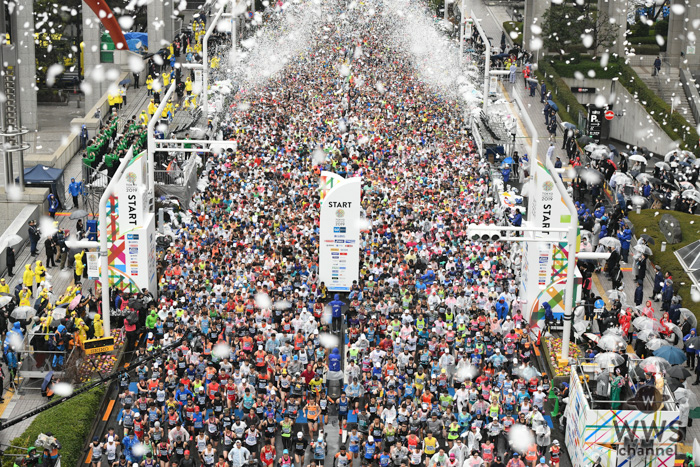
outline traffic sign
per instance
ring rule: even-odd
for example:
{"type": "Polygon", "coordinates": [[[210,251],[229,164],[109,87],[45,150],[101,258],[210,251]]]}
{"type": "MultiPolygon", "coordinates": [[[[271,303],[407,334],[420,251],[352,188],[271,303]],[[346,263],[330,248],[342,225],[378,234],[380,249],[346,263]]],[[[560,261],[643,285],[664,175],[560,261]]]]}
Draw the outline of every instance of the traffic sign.
{"type": "Polygon", "coordinates": [[[610,110],[606,110],[604,114],[606,120],[611,120],[613,119],[615,115],[614,116],[614,111],[610,110]]]}

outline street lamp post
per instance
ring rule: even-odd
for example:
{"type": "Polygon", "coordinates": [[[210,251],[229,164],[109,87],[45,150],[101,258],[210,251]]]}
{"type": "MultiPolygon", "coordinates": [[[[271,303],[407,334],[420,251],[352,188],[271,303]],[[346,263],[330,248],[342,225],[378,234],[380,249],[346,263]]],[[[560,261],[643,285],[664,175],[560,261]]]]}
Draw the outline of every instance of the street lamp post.
{"type": "Polygon", "coordinates": [[[477,20],[472,9],[471,14],[474,24],[485,45],[484,78],[483,105],[483,110],[486,111],[488,104],[490,74],[490,68],[491,46],[488,38],[481,26],[480,20],[477,20]]]}

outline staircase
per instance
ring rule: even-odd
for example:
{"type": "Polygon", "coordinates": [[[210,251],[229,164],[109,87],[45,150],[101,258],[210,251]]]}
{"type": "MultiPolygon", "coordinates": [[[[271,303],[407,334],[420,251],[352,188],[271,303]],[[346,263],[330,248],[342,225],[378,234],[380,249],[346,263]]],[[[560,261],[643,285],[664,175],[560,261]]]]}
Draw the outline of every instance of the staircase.
{"type": "Polygon", "coordinates": [[[697,128],[697,123],[690,109],[687,98],[680,81],[679,70],[676,68],[662,68],[658,76],[651,76],[650,68],[646,67],[639,67],[635,66],[634,69],[645,84],[656,94],[669,104],[676,111],[686,119],[690,125],[697,128]]]}

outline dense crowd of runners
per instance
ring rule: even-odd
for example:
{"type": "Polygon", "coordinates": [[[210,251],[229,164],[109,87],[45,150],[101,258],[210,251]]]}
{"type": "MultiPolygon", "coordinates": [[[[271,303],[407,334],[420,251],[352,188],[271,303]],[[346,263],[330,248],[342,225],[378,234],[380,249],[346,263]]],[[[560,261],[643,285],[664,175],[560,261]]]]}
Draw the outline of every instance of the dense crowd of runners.
{"type": "MultiPolygon", "coordinates": [[[[488,164],[481,161],[462,122],[463,108],[443,90],[429,88],[411,66],[417,65],[407,51],[386,45],[387,29],[381,14],[368,15],[369,5],[345,12],[362,20],[324,23],[324,33],[262,86],[241,89],[220,127],[225,139],[235,142],[235,149],[208,155],[205,172],[206,187],[192,196],[192,222],[184,226],[165,253],[159,300],[139,311],[142,328],[125,320],[125,329],[141,335],[134,358],[157,356],[120,379],[118,424],[90,444],[92,465],[243,467],[252,463],[273,466],[357,465],[431,467],[557,465],[561,450],[552,440],[542,412],[550,383],[533,365],[533,349],[517,295],[520,250],[509,243],[472,241],[465,234],[469,223],[503,221],[511,214],[493,203],[488,164]],[[372,226],[363,234],[360,277],[348,295],[336,296],[318,278],[319,173],[324,169],[363,178],[363,207],[372,226]],[[330,377],[343,368],[343,388],[329,391],[330,377]],[[329,449],[327,438],[330,428],[341,432],[338,449],[329,449]],[[342,333],[331,328],[331,318],[346,318],[342,333]],[[523,429],[521,443],[509,443],[508,434],[523,429]]],[[[120,307],[129,308],[129,296],[119,296],[120,307]]]]}

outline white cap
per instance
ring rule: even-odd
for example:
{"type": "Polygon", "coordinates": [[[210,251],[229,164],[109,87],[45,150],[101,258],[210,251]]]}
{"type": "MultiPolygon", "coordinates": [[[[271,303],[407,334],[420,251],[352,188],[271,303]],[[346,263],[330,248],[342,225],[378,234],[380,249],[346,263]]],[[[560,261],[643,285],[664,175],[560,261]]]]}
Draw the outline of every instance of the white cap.
{"type": "Polygon", "coordinates": [[[108,442],[114,442],[114,440],[113,436],[109,436],[108,438],[108,442]]]}
{"type": "Polygon", "coordinates": [[[374,443],[374,439],[372,435],[369,435],[368,438],[368,442],[372,443],[373,441],[374,443]]]}

